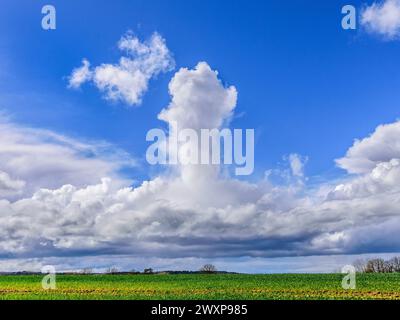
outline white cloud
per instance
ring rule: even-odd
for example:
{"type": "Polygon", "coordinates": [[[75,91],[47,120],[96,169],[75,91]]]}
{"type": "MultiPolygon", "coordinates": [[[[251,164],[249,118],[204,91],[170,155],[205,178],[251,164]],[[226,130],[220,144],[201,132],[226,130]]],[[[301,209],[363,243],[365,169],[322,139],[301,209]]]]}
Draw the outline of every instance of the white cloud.
{"type": "Polygon", "coordinates": [[[397,122],[378,126],[374,132],[368,137],[360,140],[356,140],[351,148],[346,153],[345,157],[336,160],[337,165],[351,173],[367,173],[372,171],[376,166],[378,164],[382,162],[387,162],[393,159],[400,159],[400,121],[397,122]]]}
{"type": "Polygon", "coordinates": [[[19,194],[25,186],[25,182],[21,180],[14,180],[10,177],[8,173],[1,171],[0,172],[0,197],[5,197],[10,195],[19,194]]]}
{"type": "Polygon", "coordinates": [[[69,87],[72,88],[79,88],[84,82],[88,81],[93,77],[92,72],[90,69],[90,64],[88,60],[83,58],[82,62],[82,66],[74,69],[71,74],[69,78],[69,87]]]}
{"type": "Polygon", "coordinates": [[[69,79],[69,86],[73,88],[77,88],[87,81],[92,81],[99,90],[103,92],[106,99],[114,101],[121,101],[130,105],[137,105],[141,103],[143,94],[148,90],[149,81],[158,74],[170,71],[174,68],[175,63],[165,41],[158,33],[154,33],[149,40],[142,42],[137,38],[128,33],[119,40],[118,48],[126,54],[122,56],[117,64],[102,64],[91,70],[89,62],[84,58],[83,65],[79,68],[74,69],[69,79]]]}
{"type": "Polygon", "coordinates": [[[36,191],[40,188],[58,188],[67,183],[71,183],[79,187],[96,183],[103,177],[108,176],[119,180],[118,170],[124,166],[132,166],[136,163],[129,155],[104,142],[84,142],[57,134],[51,131],[26,127],[11,122],[4,118],[0,118],[0,195],[5,196],[5,191],[10,196],[20,193],[22,187],[25,195],[36,191]]]}
{"type": "Polygon", "coordinates": [[[329,197],[332,199],[351,199],[368,196],[384,192],[395,191],[400,191],[399,187],[400,175],[400,159],[392,159],[391,161],[378,163],[374,169],[371,172],[356,178],[353,178],[346,182],[337,186],[334,190],[329,193],[329,197]]]}
{"type": "Polygon", "coordinates": [[[371,5],[364,8],[361,14],[361,23],[366,29],[368,31],[375,34],[380,35],[387,39],[395,39],[399,38],[400,34],[400,0],[385,0],[380,2],[376,2],[371,5]]]}
{"type": "Polygon", "coordinates": [[[181,128],[190,128],[196,130],[210,128],[218,128],[222,126],[224,121],[228,119],[236,106],[237,98],[237,93],[236,88],[232,86],[225,89],[218,77],[218,72],[211,70],[210,66],[205,62],[201,62],[192,70],[185,68],[180,69],[174,76],[169,85],[169,91],[172,99],[170,104],[167,109],[162,110],[158,118],[169,123],[176,121],[181,128]]]}
{"type": "Polygon", "coordinates": [[[288,158],[293,176],[298,177],[304,177],[304,167],[308,160],[308,158],[307,157],[303,157],[297,154],[290,154],[288,158]]]}
{"type": "MultiPolygon", "coordinates": [[[[225,88],[218,78],[218,72],[212,70],[206,62],[201,62],[192,70],[181,68],[170,81],[169,90],[171,97],[171,101],[168,107],[164,109],[159,113],[158,118],[168,123],[173,131],[177,129],[173,127],[174,122],[179,126],[178,130],[189,128],[197,131],[200,137],[200,129],[209,129],[220,128],[228,122],[236,106],[237,98],[237,93],[236,88],[232,86],[225,88]]],[[[215,166],[202,166],[194,165],[177,167],[181,172],[183,179],[193,180],[194,179],[204,179],[217,173],[219,168],[215,166]]],[[[176,135],[177,132],[169,132],[170,136],[176,135]]],[[[209,153],[208,149],[201,152],[209,153]]]]}

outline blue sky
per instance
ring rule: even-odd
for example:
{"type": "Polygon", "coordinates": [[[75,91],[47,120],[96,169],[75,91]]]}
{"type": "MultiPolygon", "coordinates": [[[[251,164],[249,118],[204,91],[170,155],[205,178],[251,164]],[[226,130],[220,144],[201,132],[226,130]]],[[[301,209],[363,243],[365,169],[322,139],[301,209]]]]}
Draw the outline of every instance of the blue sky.
{"type": "MultiPolygon", "coordinates": [[[[379,24],[379,10],[373,12],[378,19],[362,24],[359,16],[357,30],[342,30],[341,25],[341,9],[348,1],[320,1],[302,0],[285,3],[281,1],[196,1],[165,0],[127,1],[51,1],[57,11],[57,29],[46,31],[41,28],[41,8],[50,1],[4,1],[0,13],[0,110],[10,122],[6,127],[14,134],[28,135],[33,132],[35,145],[41,145],[52,137],[34,130],[45,130],[73,140],[63,154],[72,158],[58,177],[59,166],[52,164],[47,171],[38,165],[28,176],[26,166],[11,173],[7,163],[0,170],[29,190],[5,197],[11,202],[30,197],[41,188],[57,189],[67,184],[82,188],[99,183],[101,174],[117,177],[118,184],[140,186],[145,179],[157,185],[156,177],[163,169],[148,166],[144,158],[148,143],[145,139],[147,130],[167,126],[156,117],[172,100],[167,88],[172,77],[185,67],[192,71],[200,61],[205,61],[217,74],[224,87],[235,86],[238,96],[235,114],[230,124],[231,128],[254,128],[256,133],[255,158],[255,173],[243,179],[258,185],[252,192],[260,197],[243,200],[243,213],[252,200],[264,209],[267,201],[287,201],[291,211],[300,210],[326,196],[326,201],[337,200],[356,201],[361,196],[352,194],[353,190],[380,190],[359,185],[369,179],[371,172],[355,166],[354,161],[373,163],[378,168],[381,162],[397,167],[397,143],[393,137],[400,114],[400,75],[397,62],[400,54],[400,43],[397,36],[390,38],[372,28],[379,24]],[[68,87],[69,76],[87,58],[94,67],[106,63],[116,64],[121,56],[117,42],[129,30],[142,42],[156,32],[163,38],[175,61],[175,68],[152,77],[139,105],[131,106],[123,101],[108,101],[92,83],[85,83],[75,90],[68,87]],[[304,167],[305,178],[298,182],[294,176],[284,191],[265,191],[260,185],[266,171],[277,168],[283,170],[289,165],[286,160],[291,153],[308,159],[304,167]],[[78,142],[89,143],[83,149],[88,153],[96,150],[88,161],[99,161],[80,166],[81,159],[71,155],[72,150],[83,151],[78,142]],[[361,149],[351,148],[355,139],[363,139],[374,133],[374,145],[367,140],[361,149]],[[355,151],[339,169],[334,160],[344,157],[349,150],[355,151]],[[107,155],[98,156],[99,141],[107,142],[107,155]],[[384,150],[378,154],[376,145],[394,149],[389,159],[384,150]],[[345,185],[346,195],[337,195],[339,185],[345,185]],[[38,176],[54,176],[40,185],[38,176]],[[299,195],[313,193],[308,199],[292,193],[300,187],[299,195]],[[383,124],[393,124],[379,133],[376,128],[383,124]],[[109,162],[113,152],[121,165],[109,162]],[[125,159],[132,159],[134,166],[126,166],[125,159]],[[95,171],[83,177],[90,167],[95,171]]],[[[342,226],[326,227],[319,219],[319,212],[315,212],[312,221],[307,217],[295,217],[308,222],[311,227],[263,238],[269,227],[254,231],[242,244],[244,249],[229,256],[229,266],[235,267],[235,258],[252,257],[258,258],[288,256],[366,254],[396,252],[400,245],[378,237],[374,243],[364,243],[361,233],[367,226],[357,222],[368,218],[354,215],[350,223],[356,226],[355,235],[342,226]],[[295,251],[302,240],[310,244],[310,249],[295,251]],[[283,244],[282,250],[274,249],[271,254],[260,253],[283,244]],[[335,249],[325,241],[337,241],[335,249]],[[320,235],[313,227],[319,223],[320,235]]],[[[90,248],[73,239],[42,234],[39,242],[54,244],[54,251],[43,251],[42,256],[78,256],[82,254],[132,254],[125,246],[94,245],[90,248]],[[65,245],[60,253],[60,243],[65,245]]],[[[382,228],[375,227],[372,234],[378,234],[399,217],[397,213],[392,215],[374,207],[382,228]]],[[[222,259],[211,253],[212,245],[201,249],[203,259],[222,259]]],[[[235,192],[246,193],[247,186],[234,187],[230,183],[225,190],[236,189],[226,199],[236,198],[235,192]]],[[[359,14],[374,1],[353,1],[359,14]]],[[[172,252],[168,259],[191,256],[183,248],[181,253],[172,252]]],[[[205,206],[209,209],[215,206],[237,205],[234,200],[205,206]]],[[[193,244],[200,236],[195,229],[191,231],[198,236],[175,245],[193,244]]],[[[322,211],[340,212],[322,200],[322,211]]],[[[22,254],[12,252],[12,258],[33,257],[28,251],[22,254]]],[[[362,212],[360,205],[350,201],[347,208],[362,212]]],[[[168,194],[160,194],[160,199],[176,204],[168,194]]],[[[238,240],[227,236],[227,247],[231,248],[238,240]]],[[[136,254],[143,253],[154,258],[158,253],[148,253],[144,246],[136,254]]],[[[394,21],[393,31],[400,31],[400,22],[394,21]]],[[[121,219],[128,224],[133,222],[124,215],[121,219]]],[[[278,211],[284,215],[289,208],[282,208],[278,211]]],[[[205,197],[195,204],[204,205],[205,197]]],[[[6,249],[1,256],[10,254],[6,249]]],[[[375,197],[379,192],[367,195],[375,197]]]]}
{"type": "Polygon", "coordinates": [[[379,124],[393,121],[398,118],[399,76],[394,70],[400,47],[398,42],[383,42],[363,35],[363,31],[345,31],[341,29],[341,2],[295,1],[291,4],[283,4],[279,1],[189,1],[124,1],[102,2],[90,1],[76,2],[54,1],[57,11],[57,30],[45,32],[40,27],[42,1],[25,1],[24,5],[6,2],[1,13],[1,51],[3,66],[1,106],[18,121],[38,127],[45,127],[70,135],[95,139],[105,139],[140,157],[148,147],[142,133],[161,124],[155,116],[169,101],[167,85],[173,73],[164,74],[153,80],[141,106],[130,108],[122,103],[111,104],[102,98],[96,90],[87,85],[84,92],[68,90],[66,77],[84,56],[94,63],[116,62],[119,56],[115,43],[128,29],[145,39],[156,30],[164,37],[176,60],[177,67],[193,67],[199,61],[206,61],[219,72],[224,82],[235,85],[239,93],[237,112],[240,116],[233,121],[232,126],[240,128],[255,128],[257,132],[256,170],[258,175],[280,162],[283,155],[296,152],[310,157],[306,171],[310,176],[339,174],[332,160],[343,155],[354,139],[366,136],[379,124]]]}

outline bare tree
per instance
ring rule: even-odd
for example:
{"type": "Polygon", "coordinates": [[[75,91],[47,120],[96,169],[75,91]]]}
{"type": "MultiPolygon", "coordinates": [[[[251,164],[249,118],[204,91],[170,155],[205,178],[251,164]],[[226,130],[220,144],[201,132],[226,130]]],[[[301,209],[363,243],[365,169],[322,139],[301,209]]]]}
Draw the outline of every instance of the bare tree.
{"type": "Polygon", "coordinates": [[[217,268],[214,265],[210,264],[206,264],[200,268],[200,272],[209,273],[215,273],[217,272],[217,268]]]}
{"type": "Polygon", "coordinates": [[[400,257],[395,257],[389,260],[385,260],[378,258],[371,259],[367,260],[361,260],[363,259],[356,260],[353,264],[358,272],[371,273],[387,273],[400,272],[400,257]]]}
{"type": "Polygon", "coordinates": [[[93,269],[91,268],[86,268],[82,269],[81,273],[84,274],[92,274],[93,273],[93,269]]]}
{"type": "Polygon", "coordinates": [[[106,271],[106,273],[111,274],[115,274],[119,272],[118,268],[114,267],[109,267],[106,271]]]}
{"type": "Polygon", "coordinates": [[[381,273],[385,272],[385,262],[383,259],[377,258],[379,259],[372,259],[367,262],[366,268],[366,272],[369,273],[381,273]]]}
{"type": "Polygon", "coordinates": [[[367,265],[368,261],[364,259],[357,259],[357,260],[353,262],[353,266],[355,267],[356,271],[356,272],[363,273],[367,272],[367,265]]]}
{"type": "Polygon", "coordinates": [[[391,265],[392,272],[400,272],[400,259],[399,257],[396,257],[392,258],[393,259],[389,260],[389,262],[391,265]]]}
{"type": "Polygon", "coordinates": [[[386,273],[390,273],[394,272],[393,264],[392,264],[391,260],[387,261],[384,261],[384,271],[382,271],[386,273]]]}

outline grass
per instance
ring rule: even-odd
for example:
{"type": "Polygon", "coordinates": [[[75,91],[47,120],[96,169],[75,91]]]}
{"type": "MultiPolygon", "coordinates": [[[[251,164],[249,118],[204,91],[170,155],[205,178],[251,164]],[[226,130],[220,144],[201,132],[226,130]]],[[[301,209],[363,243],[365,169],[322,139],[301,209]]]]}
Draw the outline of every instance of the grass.
{"type": "Polygon", "coordinates": [[[57,275],[57,290],[45,290],[41,288],[41,275],[8,275],[0,276],[0,299],[141,299],[158,299],[162,300],[187,299],[217,300],[232,299],[400,299],[400,274],[363,274],[357,275],[357,288],[353,290],[345,290],[341,288],[342,274],[308,274],[256,275],[222,274],[164,275],[57,275]]]}

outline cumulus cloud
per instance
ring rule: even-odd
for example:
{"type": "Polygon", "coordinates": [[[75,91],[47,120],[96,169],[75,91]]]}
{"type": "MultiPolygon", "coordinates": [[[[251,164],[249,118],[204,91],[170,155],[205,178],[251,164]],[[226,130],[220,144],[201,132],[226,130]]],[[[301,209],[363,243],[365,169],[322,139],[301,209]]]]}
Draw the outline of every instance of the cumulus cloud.
{"type": "Polygon", "coordinates": [[[327,195],[327,201],[348,206],[349,215],[353,215],[361,209],[365,211],[363,215],[370,224],[357,224],[342,233],[343,247],[356,252],[371,250],[384,250],[399,249],[400,242],[393,241],[394,237],[389,235],[400,231],[400,212],[397,208],[400,191],[399,183],[400,177],[400,153],[399,136],[400,124],[398,121],[391,124],[380,125],[369,137],[356,141],[343,158],[337,160],[338,165],[349,172],[359,174],[354,177],[348,178],[334,187],[327,195]]]}
{"type": "Polygon", "coordinates": [[[400,142],[399,138],[400,134],[400,121],[397,122],[378,126],[374,132],[369,137],[359,140],[360,139],[355,140],[353,146],[349,149],[344,157],[336,160],[337,165],[351,173],[366,173],[370,172],[380,163],[389,161],[393,159],[400,159],[400,142]]]}
{"type": "MultiPolygon", "coordinates": [[[[170,137],[176,136],[179,130],[189,128],[196,131],[199,137],[201,129],[220,129],[223,125],[228,123],[236,105],[237,99],[237,93],[236,88],[232,86],[225,88],[218,78],[218,72],[212,70],[208,64],[204,62],[200,62],[192,71],[184,67],[178,71],[169,83],[169,92],[171,96],[171,101],[169,105],[159,113],[158,118],[168,123],[171,131],[169,133],[170,137]]],[[[183,179],[191,180],[204,178],[218,173],[219,166],[209,166],[188,165],[177,167],[181,172],[183,179]]],[[[199,153],[210,153],[210,150],[200,150],[202,146],[188,145],[193,142],[192,140],[178,145],[179,151],[189,147],[199,149],[199,153]]],[[[177,150],[169,150],[173,153],[177,150]]]]}
{"type": "Polygon", "coordinates": [[[385,192],[394,191],[398,191],[398,181],[400,181],[400,159],[391,159],[390,161],[378,163],[374,169],[371,172],[356,178],[350,179],[350,181],[336,186],[334,190],[328,196],[333,199],[351,199],[368,196],[385,192]]]}
{"type": "Polygon", "coordinates": [[[376,2],[371,5],[364,8],[361,14],[361,24],[371,33],[379,35],[389,40],[394,39],[398,39],[400,35],[400,0],[385,0],[380,2],[376,2]]]}
{"type": "Polygon", "coordinates": [[[201,62],[192,70],[185,68],[180,69],[174,76],[169,85],[169,90],[171,97],[171,102],[168,108],[162,110],[158,118],[169,123],[176,121],[181,128],[190,128],[194,130],[220,128],[225,120],[229,119],[236,105],[237,99],[237,93],[236,88],[232,86],[225,88],[218,78],[218,72],[212,70],[206,62],[201,62]]]}
{"type": "MultiPolygon", "coordinates": [[[[345,158],[357,161],[339,161],[344,168],[361,173],[355,177],[348,177],[334,186],[326,185],[309,190],[305,184],[275,185],[269,181],[247,182],[223,175],[220,167],[208,165],[180,166],[136,187],[119,187],[108,177],[95,184],[80,187],[72,183],[55,188],[41,188],[32,195],[13,200],[0,200],[0,256],[18,258],[94,256],[104,255],[139,256],[145,259],[169,259],[197,257],[201,259],[229,259],[235,257],[271,257],[319,255],[393,251],[400,248],[400,243],[395,236],[388,238],[383,230],[390,230],[391,235],[400,233],[400,188],[396,185],[400,172],[394,136],[399,123],[379,127],[370,137],[356,143],[349,150],[345,158]],[[389,152],[379,146],[386,143],[395,149],[389,152]]],[[[237,94],[235,87],[224,85],[208,64],[203,62],[192,69],[183,68],[176,73],[170,84],[171,103],[159,113],[159,118],[168,123],[175,121],[192,128],[223,128],[229,121],[236,106],[237,94]]],[[[296,179],[304,179],[305,158],[293,153],[288,159],[290,172],[296,179]]],[[[13,179],[22,179],[18,174],[13,179]]],[[[3,170],[10,173],[15,170],[3,170]]]]}
{"type": "Polygon", "coordinates": [[[121,57],[117,64],[108,64],[104,63],[90,70],[90,62],[84,58],[82,66],[73,70],[69,80],[69,87],[74,88],[78,88],[85,82],[92,81],[99,90],[104,93],[105,98],[112,101],[121,101],[129,105],[137,105],[141,103],[143,95],[148,89],[149,81],[158,74],[167,72],[172,70],[175,64],[171,53],[167,47],[165,39],[161,37],[158,33],[154,33],[148,41],[142,42],[136,37],[129,33],[119,40],[118,47],[125,55],[121,57]]]}

